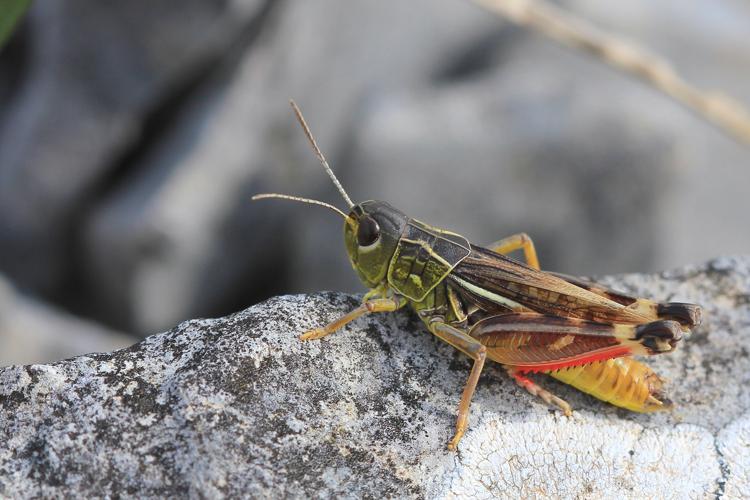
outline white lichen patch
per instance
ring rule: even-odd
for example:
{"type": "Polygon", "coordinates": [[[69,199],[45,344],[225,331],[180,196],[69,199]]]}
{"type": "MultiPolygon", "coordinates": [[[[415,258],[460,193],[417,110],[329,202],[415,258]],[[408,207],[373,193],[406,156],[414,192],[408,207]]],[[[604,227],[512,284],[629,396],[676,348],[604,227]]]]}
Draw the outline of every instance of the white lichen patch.
{"type": "Polygon", "coordinates": [[[589,414],[568,418],[549,415],[528,419],[484,418],[463,441],[459,460],[450,474],[442,496],[453,498],[693,498],[712,491],[720,474],[712,437],[708,431],[694,426],[681,425],[671,429],[644,429],[640,425],[627,421],[616,423],[589,414]],[[690,475],[690,480],[685,482],[686,470],[690,475]]]}
{"type": "Polygon", "coordinates": [[[720,431],[717,440],[717,447],[721,455],[721,462],[725,475],[721,489],[727,498],[745,499],[750,498],[750,413],[746,413],[738,419],[720,431]]]}

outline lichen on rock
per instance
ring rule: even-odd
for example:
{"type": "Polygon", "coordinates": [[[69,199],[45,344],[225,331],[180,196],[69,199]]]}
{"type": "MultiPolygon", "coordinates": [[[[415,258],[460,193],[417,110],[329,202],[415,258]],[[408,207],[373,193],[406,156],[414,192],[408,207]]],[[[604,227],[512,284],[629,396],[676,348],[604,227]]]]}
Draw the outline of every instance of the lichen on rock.
{"type": "Polygon", "coordinates": [[[602,279],[613,287],[662,300],[702,303],[706,311],[704,324],[674,352],[648,361],[668,382],[668,391],[677,408],[669,413],[638,415],[608,405],[550,379],[538,377],[539,382],[568,400],[576,411],[567,419],[515,386],[496,364],[486,366],[473,401],[470,428],[455,454],[444,448],[453,431],[457,404],[471,364],[466,358],[432,337],[410,311],[368,316],[321,340],[302,343],[297,338],[301,332],[325,323],[356,306],[360,298],[338,293],[277,297],[225,318],[192,320],[121,351],[83,356],[47,365],[16,366],[0,369],[0,497],[178,496],[387,497],[626,497],[630,498],[743,497],[750,493],[750,354],[750,258],[736,256],[656,275],[629,275],[602,279]]]}

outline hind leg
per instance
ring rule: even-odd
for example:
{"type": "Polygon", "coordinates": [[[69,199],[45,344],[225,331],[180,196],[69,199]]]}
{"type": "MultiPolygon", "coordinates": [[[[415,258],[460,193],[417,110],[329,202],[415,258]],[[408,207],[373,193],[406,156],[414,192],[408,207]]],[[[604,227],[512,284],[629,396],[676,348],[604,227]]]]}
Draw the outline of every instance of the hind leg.
{"type": "Polygon", "coordinates": [[[487,246],[490,250],[504,255],[512,252],[516,250],[523,250],[525,259],[527,265],[535,269],[539,270],[540,266],[535,248],[532,239],[525,233],[518,233],[497,241],[487,246]]]}

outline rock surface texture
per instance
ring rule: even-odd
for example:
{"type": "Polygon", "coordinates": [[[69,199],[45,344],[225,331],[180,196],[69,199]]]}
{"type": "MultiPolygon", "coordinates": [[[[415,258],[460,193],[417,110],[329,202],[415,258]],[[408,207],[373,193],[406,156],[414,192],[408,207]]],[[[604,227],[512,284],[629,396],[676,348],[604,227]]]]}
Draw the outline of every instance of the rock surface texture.
{"type": "Polygon", "coordinates": [[[603,280],[626,291],[663,300],[697,302],[705,307],[705,322],[675,353],[649,361],[669,381],[668,390],[677,407],[672,413],[639,415],[619,410],[546,378],[542,383],[568,400],[577,411],[568,419],[517,388],[497,365],[490,364],[483,374],[472,406],[471,427],[455,454],[444,448],[453,430],[457,403],[469,370],[468,360],[426,333],[414,315],[407,311],[364,318],[323,340],[301,343],[296,338],[301,332],[324,323],[357,306],[358,297],[330,293],[275,298],[228,317],[189,321],[129,348],[108,354],[83,356],[54,364],[10,367],[0,370],[0,496],[17,498],[62,496],[87,497],[123,494],[139,496],[326,497],[335,496],[450,497],[735,498],[750,496],[750,354],[750,257],[719,258],[707,264],[654,275],[630,275],[603,280]]]}

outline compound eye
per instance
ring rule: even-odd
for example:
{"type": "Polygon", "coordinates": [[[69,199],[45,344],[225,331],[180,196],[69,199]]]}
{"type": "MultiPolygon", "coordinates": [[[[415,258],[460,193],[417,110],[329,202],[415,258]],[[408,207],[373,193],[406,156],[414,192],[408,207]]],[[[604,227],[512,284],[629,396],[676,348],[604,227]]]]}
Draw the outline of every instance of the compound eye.
{"type": "Polygon", "coordinates": [[[366,247],[372,245],[379,239],[380,233],[380,229],[376,221],[372,217],[366,216],[360,219],[357,235],[358,244],[362,247],[366,247]]]}

